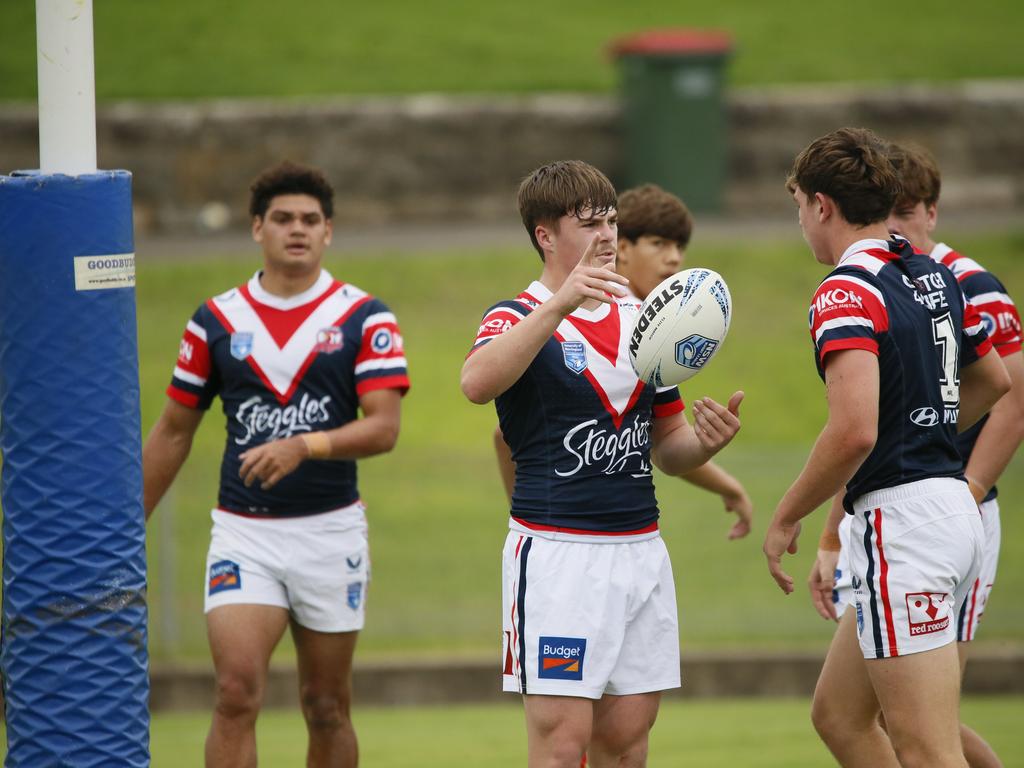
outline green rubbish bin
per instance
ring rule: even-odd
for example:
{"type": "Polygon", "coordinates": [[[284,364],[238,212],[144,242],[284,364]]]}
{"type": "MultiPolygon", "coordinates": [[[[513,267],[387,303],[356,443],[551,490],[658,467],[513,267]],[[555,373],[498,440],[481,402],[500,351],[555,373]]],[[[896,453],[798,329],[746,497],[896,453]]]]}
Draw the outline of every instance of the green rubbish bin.
{"type": "Polygon", "coordinates": [[[653,182],[681,197],[691,209],[698,211],[716,211],[721,209],[727,170],[726,120],[723,99],[725,65],[733,49],[731,37],[725,32],[681,29],[642,32],[623,37],[613,42],[611,49],[621,69],[625,151],[625,179],[627,187],[653,182]]]}

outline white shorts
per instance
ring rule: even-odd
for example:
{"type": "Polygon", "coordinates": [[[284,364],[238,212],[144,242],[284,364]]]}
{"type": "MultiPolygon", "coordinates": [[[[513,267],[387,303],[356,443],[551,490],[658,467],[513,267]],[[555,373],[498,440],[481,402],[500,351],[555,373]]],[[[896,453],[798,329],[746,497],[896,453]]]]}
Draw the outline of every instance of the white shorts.
{"type": "Polygon", "coordinates": [[[507,537],[503,555],[503,624],[504,662],[503,689],[508,692],[600,698],[605,694],[628,695],[680,687],[678,620],[673,576],[667,550],[659,535],[624,542],[607,536],[581,537],[513,529],[507,537]]]}
{"type": "Polygon", "coordinates": [[[978,509],[964,481],[948,478],[933,478],[864,494],[855,501],[849,541],[849,556],[861,649],[866,659],[894,657],[931,650],[955,641],[958,613],[977,577],[982,561],[984,534],[978,509]]]}
{"type": "Polygon", "coordinates": [[[845,610],[853,601],[853,587],[848,555],[850,546],[849,539],[853,516],[846,514],[841,521],[838,530],[841,547],[834,575],[834,586],[832,596],[833,603],[838,617],[842,616],[845,610]]]}
{"type": "Polygon", "coordinates": [[[365,507],[360,501],[345,508],[309,516],[282,519],[250,518],[216,509],[212,511],[213,526],[206,567],[205,612],[230,604],[257,604],[277,606],[287,609],[301,626],[320,632],[347,632],[361,630],[364,624],[366,594],[370,572],[365,507]]]}
{"type": "Polygon", "coordinates": [[[979,574],[962,606],[958,615],[958,640],[964,642],[973,641],[995,581],[998,563],[1001,540],[1000,512],[997,498],[981,504],[980,508],[985,537],[983,560],[979,574]]]}

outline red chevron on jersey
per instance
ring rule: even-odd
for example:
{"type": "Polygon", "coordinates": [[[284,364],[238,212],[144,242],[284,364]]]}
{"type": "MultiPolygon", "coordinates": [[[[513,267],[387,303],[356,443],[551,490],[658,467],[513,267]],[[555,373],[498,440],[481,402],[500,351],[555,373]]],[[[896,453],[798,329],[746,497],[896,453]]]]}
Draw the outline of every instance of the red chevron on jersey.
{"type": "Polygon", "coordinates": [[[582,329],[571,317],[564,320],[553,335],[562,345],[566,342],[582,343],[587,363],[581,373],[591,385],[611,417],[616,430],[620,428],[626,414],[633,408],[646,384],[638,379],[629,360],[627,345],[616,343],[614,360],[607,356],[609,336],[621,337],[617,306],[602,305],[605,311],[604,319],[586,323],[582,329]]]}
{"type": "Polygon", "coordinates": [[[305,294],[292,306],[272,307],[255,299],[249,286],[231,290],[208,301],[207,306],[232,336],[232,354],[244,358],[280,403],[286,405],[324,342],[322,335],[324,329],[339,328],[354,310],[370,298],[364,291],[333,280],[325,271],[311,291],[315,297],[311,299],[305,294]]]}

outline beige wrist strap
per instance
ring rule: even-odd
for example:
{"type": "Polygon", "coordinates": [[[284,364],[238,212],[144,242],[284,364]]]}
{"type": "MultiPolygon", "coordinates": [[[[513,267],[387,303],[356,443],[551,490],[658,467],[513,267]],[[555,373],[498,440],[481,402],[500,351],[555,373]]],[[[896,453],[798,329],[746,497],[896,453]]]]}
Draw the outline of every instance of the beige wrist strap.
{"type": "Polygon", "coordinates": [[[322,431],[301,434],[301,438],[308,450],[309,457],[313,459],[325,459],[330,457],[331,451],[331,442],[329,436],[322,431]]]}

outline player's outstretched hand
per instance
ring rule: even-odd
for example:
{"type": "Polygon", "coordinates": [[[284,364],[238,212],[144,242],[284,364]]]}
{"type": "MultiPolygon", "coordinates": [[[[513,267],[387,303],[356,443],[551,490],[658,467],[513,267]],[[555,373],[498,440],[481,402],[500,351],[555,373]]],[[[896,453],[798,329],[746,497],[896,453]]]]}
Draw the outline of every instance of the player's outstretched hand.
{"type": "Polygon", "coordinates": [[[752,521],[753,504],[742,485],[737,492],[721,494],[726,512],[736,514],[738,519],[729,530],[727,538],[733,540],[745,537],[750,533],[752,521]]]}
{"type": "Polygon", "coordinates": [[[609,304],[615,299],[627,295],[628,279],[613,271],[615,253],[617,245],[615,241],[604,237],[599,232],[595,234],[579,262],[550,300],[563,316],[569,315],[588,299],[594,299],[609,304]]]}
{"type": "Polygon", "coordinates": [[[238,473],[247,488],[257,480],[261,481],[261,488],[265,490],[269,489],[297,468],[309,455],[309,449],[299,436],[269,442],[249,450],[240,455],[242,463],[238,473]]]}
{"type": "Polygon", "coordinates": [[[713,455],[726,446],[740,429],[739,408],[744,396],[744,391],[736,391],[725,407],[708,397],[695,400],[692,406],[694,414],[694,430],[702,446],[713,455]]]}
{"type": "Polygon", "coordinates": [[[834,586],[835,571],[838,560],[839,552],[819,549],[808,579],[808,583],[812,604],[822,618],[838,621],[838,617],[832,597],[834,586]]]}
{"type": "Polygon", "coordinates": [[[794,581],[782,568],[781,560],[784,553],[796,554],[798,547],[797,542],[801,528],[800,523],[783,524],[773,519],[767,530],[763,547],[770,573],[784,593],[789,594],[794,591],[794,581]]]}

